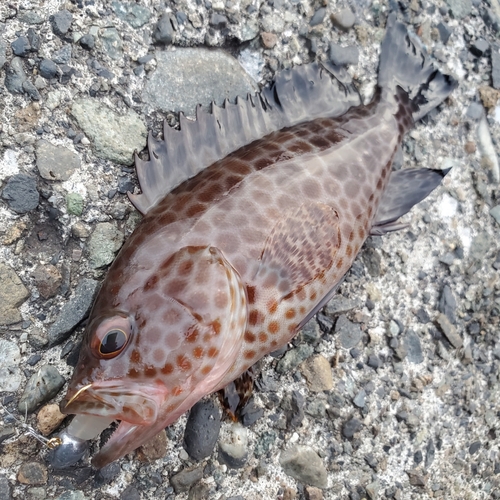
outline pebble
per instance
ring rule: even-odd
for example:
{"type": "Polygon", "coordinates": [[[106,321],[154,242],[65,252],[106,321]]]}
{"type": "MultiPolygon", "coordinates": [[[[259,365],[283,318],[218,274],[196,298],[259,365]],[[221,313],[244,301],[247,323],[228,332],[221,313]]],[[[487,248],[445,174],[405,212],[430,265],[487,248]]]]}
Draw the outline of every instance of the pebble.
{"type": "Polygon", "coordinates": [[[358,408],[362,408],[365,406],[366,402],[366,393],[364,389],[361,389],[354,398],[353,401],[354,405],[358,407],[358,408]]]}
{"type": "Polygon", "coordinates": [[[36,164],[41,176],[47,180],[66,181],[77,170],[79,169],[81,164],[79,156],[71,151],[66,147],[54,145],[46,140],[41,140],[36,143],[36,164]]]}
{"type": "Polygon", "coordinates": [[[418,364],[423,363],[424,359],[420,339],[418,335],[412,331],[409,331],[406,335],[407,359],[412,363],[418,364]]]}
{"type": "Polygon", "coordinates": [[[47,299],[56,295],[62,282],[62,276],[58,269],[53,264],[41,265],[39,264],[34,271],[33,276],[40,295],[45,299],[47,299]]]}
{"type": "Polygon", "coordinates": [[[323,498],[323,493],[321,489],[311,486],[305,486],[304,491],[306,500],[322,500],[323,498]]]}
{"type": "Polygon", "coordinates": [[[441,40],[444,45],[446,45],[452,33],[448,26],[441,22],[440,22],[437,27],[439,34],[441,40]]]}
{"type": "Polygon", "coordinates": [[[447,316],[451,323],[456,323],[456,311],[457,305],[456,300],[451,289],[449,285],[445,285],[442,289],[438,304],[438,310],[447,316]]]}
{"type": "Polygon", "coordinates": [[[341,66],[354,65],[358,64],[359,58],[359,50],[356,46],[342,47],[332,41],[329,46],[329,55],[330,61],[336,65],[341,66]]]}
{"type": "Polygon", "coordinates": [[[428,442],[426,449],[425,468],[428,469],[432,464],[434,460],[435,456],[435,448],[434,443],[432,439],[431,438],[428,442]]]}
{"type": "Polygon", "coordinates": [[[280,458],[280,463],[285,473],[302,483],[323,489],[327,487],[328,481],[326,469],[320,457],[311,447],[299,445],[295,446],[282,452],[280,458]]]}
{"type": "Polygon", "coordinates": [[[363,425],[361,421],[356,418],[352,418],[343,424],[342,433],[345,438],[350,439],[354,436],[354,434],[358,432],[362,429],[363,425]]]}
{"type": "Polygon", "coordinates": [[[120,60],[123,56],[123,45],[122,40],[119,33],[117,29],[113,27],[109,27],[101,29],[100,34],[100,39],[102,43],[103,48],[111,59],[120,60]]]}
{"type": "Polygon", "coordinates": [[[484,113],[484,109],[481,103],[474,101],[469,105],[469,106],[466,113],[466,116],[474,120],[478,120],[482,117],[484,113]]]}
{"type": "Polygon", "coordinates": [[[335,325],[335,331],[339,336],[339,341],[342,348],[350,350],[358,345],[361,340],[362,336],[362,332],[360,326],[350,321],[345,315],[340,315],[335,325]]]}
{"type": "Polygon", "coordinates": [[[284,356],[280,359],[276,367],[276,372],[282,374],[287,373],[299,366],[302,362],[313,354],[314,349],[310,344],[305,344],[297,347],[286,352],[284,356]]]}
{"type": "Polygon", "coordinates": [[[287,398],[282,405],[285,411],[287,424],[287,427],[292,428],[299,428],[304,418],[304,398],[300,392],[296,390],[293,390],[290,399],[287,398]]]}
{"type": "MultiPolygon", "coordinates": [[[[70,490],[72,491],[68,491],[64,492],[59,496],[54,500],[86,500],[87,498],[82,491],[78,490],[70,490]]],[[[125,498],[122,494],[121,499],[121,500],[125,500],[125,498]]]]}
{"type": "Polygon", "coordinates": [[[265,32],[264,32],[260,34],[262,46],[266,49],[271,49],[275,47],[277,43],[278,39],[277,35],[273,33],[265,32]]]}
{"type": "Polygon", "coordinates": [[[129,108],[122,116],[94,99],[77,99],[73,104],[71,112],[86,136],[92,139],[96,154],[99,157],[127,165],[132,165],[134,151],[141,151],[146,145],[147,129],[137,113],[129,108]]]}
{"type": "Polygon", "coordinates": [[[24,214],[36,209],[39,203],[39,193],[38,193],[36,180],[34,177],[24,174],[17,174],[9,178],[2,192],[2,198],[7,201],[7,203],[10,209],[19,214],[24,214]]]}
{"type": "Polygon", "coordinates": [[[78,193],[68,193],[66,196],[66,204],[68,213],[71,215],[81,216],[83,212],[84,205],[84,201],[82,196],[78,193]]]}
{"type": "Polygon", "coordinates": [[[462,19],[470,14],[472,9],[472,0],[446,0],[446,2],[449,7],[454,18],[458,19],[462,19]]]}
{"type": "Polygon", "coordinates": [[[26,412],[31,413],[39,406],[52,398],[57,394],[64,384],[65,380],[60,374],[55,366],[49,365],[44,365],[34,373],[29,380],[20,399],[18,406],[19,412],[23,414],[26,412]]]}
{"type": "Polygon", "coordinates": [[[277,438],[277,434],[272,430],[268,430],[270,431],[265,431],[260,435],[259,439],[256,444],[254,450],[254,456],[258,458],[264,455],[268,454],[271,449],[277,438]]]}
{"type": "Polygon", "coordinates": [[[245,406],[240,413],[240,419],[243,426],[248,427],[252,426],[255,423],[264,415],[264,409],[256,404],[252,397],[245,406]]]}
{"type": "Polygon", "coordinates": [[[5,86],[10,93],[17,94],[24,94],[23,83],[28,79],[24,70],[22,59],[18,57],[14,57],[10,63],[6,66],[5,73],[5,80],[4,82],[5,86]]]}
{"type": "Polygon", "coordinates": [[[8,340],[0,339],[0,392],[14,392],[18,390],[22,380],[21,372],[19,366],[21,358],[20,350],[17,344],[8,340]]]}
{"type": "Polygon", "coordinates": [[[103,267],[111,263],[114,259],[116,253],[122,246],[124,239],[124,234],[113,224],[108,222],[104,222],[96,225],[95,229],[90,238],[88,246],[89,260],[90,266],[95,269],[103,267]]]}
{"type": "Polygon", "coordinates": [[[489,50],[490,46],[488,42],[483,38],[478,38],[470,47],[470,49],[471,53],[477,57],[481,57],[482,56],[489,50]]]}
{"type": "Polygon", "coordinates": [[[492,84],[495,89],[500,90],[500,46],[493,43],[491,53],[491,61],[492,69],[491,73],[492,77],[492,84]]]}
{"type": "Polygon", "coordinates": [[[71,26],[73,19],[72,14],[67,10],[62,10],[50,17],[51,26],[53,33],[61,37],[67,34],[71,26]]]}
{"type": "Polygon", "coordinates": [[[167,436],[164,429],[158,433],[158,434],[141,446],[138,450],[137,456],[140,461],[145,462],[152,462],[159,459],[164,457],[166,455],[168,442],[167,436]]]}
{"type": "Polygon", "coordinates": [[[490,209],[490,214],[499,225],[500,225],[500,205],[498,205],[490,209]]]}
{"type": "Polygon", "coordinates": [[[58,428],[66,417],[67,416],[60,412],[58,404],[49,404],[42,407],[38,413],[37,418],[37,427],[40,432],[43,436],[48,436],[58,428]]]}
{"type": "Polygon", "coordinates": [[[65,44],[61,49],[57,51],[52,54],[52,58],[51,60],[57,64],[67,64],[70,62],[72,55],[72,46],[69,44],[65,44]]]}
{"type": "Polygon", "coordinates": [[[21,57],[25,57],[30,54],[31,49],[31,45],[27,37],[21,36],[16,39],[11,45],[12,50],[15,55],[21,57]]]}
{"type": "Polygon", "coordinates": [[[18,471],[17,479],[20,483],[30,485],[42,485],[47,483],[48,476],[47,469],[44,465],[38,462],[27,462],[22,464],[18,471]]]}
{"type": "Polygon", "coordinates": [[[310,26],[316,26],[322,23],[326,15],[326,8],[324,7],[320,7],[322,8],[317,9],[313,15],[309,23],[310,26]]]}
{"type": "Polygon", "coordinates": [[[212,101],[221,106],[226,98],[232,100],[239,96],[246,97],[248,93],[254,93],[257,89],[255,82],[251,79],[236,59],[225,52],[220,50],[207,51],[201,48],[185,48],[174,51],[162,52],[157,53],[157,68],[146,84],[141,98],[153,108],[158,110],[178,112],[182,111],[188,115],[193,115],[198,104],[208,107],[212,101]],[[182,73],[172,72],[172,67],[183,67],[182,73]]]}
{"type": "Polygon", "coordinates": [[[4,475],[0,475],[0,498],[4,499],[5,500],[11,500],[11,488],[8,480],[4,475]]]}
{"type": "Polygon", "coordinates": [[[458,349],[463,346],[463,340],[457,331],[456,327],[449,321],[448,317],[441,313],[438,316],[436,320],[437,325],[448,340],[452,344],[454,348],[458,349]]]}
{"type": "Polygon", "coordinates": [[[339,296],[329,301],[325,308],[325,312],[328,316],[332,317],[349,312],[361,306],[360,300],[352,299],[341,296],[339,296]]]}
{"type": "Polygon", "coordinates": [[[0,263],[0,282],[2,285],[0,288],[0,325],[8,325],[16,323],[22,320],[21,315],[17,308],[31,295],[28,290],[24,285],[13,269],[5,264],[0,263]]]}
{"type": "Polygon", "coordinates": [[[83,222],[79,221],[77,221],[76,223],[71,226],[72,235],[77,238],[87,238],[89,237],[91,233],[89,229],[83,222]]]}
{"type": "Polygon", "coordinates": [[[48,79],[52,79],[56,77],[58,73],[58,68],[56,64],[52,61],[49,59],[42,59],[42,60],[39,65],[39,73],[43,78],[48,79]]]}
{"type": "Polygon", "coordinates": [[[213,12],[210,19],[210,24],[213,28],[217,29],[221,29],[226,27],[228,21],[227,17],[223,15],[216,12],[213,12]]]}
{"type": "Polygon", "coordinates": [[[319,392],[331,390],[333,387],[333,377],[330,365],[326,358],[319,354],[308,359],[301,365],[301,371],[307,382],[310,391],[315,392],[319,392]]]}
{"type": "Polygon", "coordinates": [[[151,11],[146,7],[139,4],[114,0],[111,4],[112,9],[118,17],[134,28],[139,28],[145,25],[149,20],[151,16],[151,11]]]}
{"type": "Polygon", "coordinates": [[[97,281],[91,279],[84,278],[78,284],[73,296],[62,308],[54,323],[48,328],[48,340],[50,346],[58,344],[65,340],[71,332],[82,320],[88,313],[92,304],[99,285],[97,281]]]}
{"type": "Polygon", "coordinates": [[[481,443],[480,441],[476,441],[469,446],[469,454],[472,455],[476,453],[480,448],[481,447],[481,443]]]}
{"type": "Polygon", "coordinates": [[[35,85],[30,82],[30,81],[27,80],[23,82],[22,87],[24,92],[34,101],[38,101],[42,98],[38,90],[35,85]]]}
{"type": "Polygon", "coordinates": [[[375,354],[371,354],[368,358],[367,363],[368,366],[376,370],[377,369],[381,366],[381,362],[380,358],[376,355],[375,354]]]}
{"type": "Polygon", "coordinates": [[[89,51],[93,49],[95,45],[95,39],[93,35],[89,33],[84,35],[80,38],[79,42],[82,48],[89,51]]]}
{"type": "Polygon", "coordinates": [[[186,468],[174,475],[170,478],[170,482],[176,493],[177,494],[188,491],[193,484],[200,480],[203,476],[203,466],[198,466],[196,467],[186,468]]]}
{"type": "Polygon", "coordinates": [[[356,20],[356,16],[349,6],[343,9],[331,15],[331,20],[334,26],[344,31],[347,31],[354,26],[356,20]]]}
{"type": "Polygon", "coordinates": [[[191,458],[196,461],[200,461],[210,456],[216,444],[219,435],[221,422],[219,409],[212,399],[208,399],[197,402],[191,409],[187,421],[184,433],[184,448],[191,458]]]}
{"type": "Polygon", "coordinates": [[[155,42],[161,44],[165,45],[169,45],[173,42],[174,36],[174,31],[170,14],[164,13],[160,18],[156,24],[153,34],[153,38],[155,42]]]}
{"type": "Polygon", "coordinates": [[[99,487],[110,483],[117,478],[120,474],[122,470],[120,464],[116,461],[109,464],[98,470],[98,471],[94,478],[94,483],[99,487]]]}
{"type": "Polygon", "coordinates": [[[248,457],[248,430],[239,423],[232,423],[227,434],[219,440],[219,461],[231,468],[241,468],[246,464],[248,457]]]}

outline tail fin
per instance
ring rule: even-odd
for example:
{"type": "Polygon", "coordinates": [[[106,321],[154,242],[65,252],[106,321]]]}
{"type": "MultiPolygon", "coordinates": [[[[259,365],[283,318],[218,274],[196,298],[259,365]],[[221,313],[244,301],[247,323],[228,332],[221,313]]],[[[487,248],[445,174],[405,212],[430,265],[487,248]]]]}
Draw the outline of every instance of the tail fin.
{"type": "Polygon", "coordinates": [[[396,20],[396,13],[391,13],[388,18],[385,38],[382,42],[378,76],[378,85],[383,89],[387,89],[396,94],[398,86],[405,90],[414,105],[413,118],[416,122],[437,106],[450,94],[457,85],[457,81],[449,75],[445,75],[435,68],[425,53],[418,40],[412,40],[404,24],[396,20]]]}

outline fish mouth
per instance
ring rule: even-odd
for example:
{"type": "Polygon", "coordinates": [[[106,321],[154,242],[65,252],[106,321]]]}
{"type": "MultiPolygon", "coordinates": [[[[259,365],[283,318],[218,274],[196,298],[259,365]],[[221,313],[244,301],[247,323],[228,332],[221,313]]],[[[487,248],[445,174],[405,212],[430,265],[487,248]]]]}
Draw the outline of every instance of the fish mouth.
{"type": "Polygon", "coordinates": [[[98,453],[92,460],[92,465],[97,468],[101,468],[127,453],[132,451],[143,443],[149,435],[153,436],[163,428],[162,422],[159,418],[160,410],[168,394],[166,387],[162,385],[153,386],[138,384],[133,387],[125,389],[122,384],[105,382],[82,386],[75,390],[68,392],[68,399],[62,401],[60,405],[62,413],[103,417],[121,421],[118,427],[98,453]]]}

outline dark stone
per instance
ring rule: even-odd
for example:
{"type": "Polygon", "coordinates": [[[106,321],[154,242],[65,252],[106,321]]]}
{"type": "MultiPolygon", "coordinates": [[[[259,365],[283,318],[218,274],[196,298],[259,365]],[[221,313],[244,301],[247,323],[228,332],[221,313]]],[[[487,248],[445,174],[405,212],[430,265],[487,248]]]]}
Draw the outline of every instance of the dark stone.
{"type": "Polygon", "coordinates": [[[456,312],[457,304],[455,298],[451,289],[449,285],[445,285],[442,290],[439,300],[438,307],[439,312],[440,312],[447,316],[450,322],[454,324],[456,323],[456,312]]]}
{"type": "Polygon", "coordinates": [[[10,63],[10,64],[6,66],[5,77],[5,86],[10,93],[17,94],[24,94],[23,83],[28,79],[24,70],[22,59],[18,57],[14,57],[10,63]]]}
{"type": "Polygon", "coordinates": [[[423,455],[421,451],[419,450],[415,452],[414,457],[414,461],[415,465],[417,465],[421,463],[423,459],[423,455]]]}
{"type": "Polygon", "coordinates": [[[286,413],[287,427],[292,428],[298,428],[301,424],[304,418],[304,398],[299,391],[295,390],[292,393],[290,403],[290,408],[286,413]]]}
{"type": "MultiPolygon", "coordinates": [[[[14,426],[8,425],[0,425],[0,444],[4,441],[12,437],[16,434],[16,430],[14,426]]],[[[5,399],[4,400],[4,404],[6,404],[5,399]]]]}
{"type": "Polygon", "coordinates": [[[316,26],[322,23],[325,17],[326,13],[326,8],[324,7],[320,7],[322,8],[317,9],[309,22],[310,26],[316,26]]]}
{"type": "Polygon", "coordinates": [[[448,28],[449,27],[441,22],[440,22],[437,27],[441,40],[444,45],[446,45],[448,41],[451,34],[451,30],[448,28]]]}
{"type": "Polygon", "coordinates": [[[174,35],[174,31],[171,19],[169,14],[163,14],[158,21],[155,27],[153,34],[153,38],[156,43],[167,45],[171,44],[173,40],[174,35]]]}
{"type": "Polygon", "coordinates": [[[96,486],[100,487],[106,484],[110,483],[119,475],[121,471],[121,465],[117,462],[113,462],[98,470],[94,478],[94,482],[96,486]]]}
{"type": "Polygon", "coordinates": [[[480,38],[474,42],[470,47],[470,49],[471,53],[477,57],[481,57],[482,56],[489,50],[490,46],[488,42],[484,39],[480,38]]]}
{"type": "Polygon", "coordinates": [[[11,177],[7,182],[5,187],[2,192],[2,198],[7,201],[7,203],[10,209],[19,214],[23,214],[36,209],[39,203],[39,194],[37,190],[36,179],[25,174],[18,174],[11,177]]]}
{"type": "Polygon", "coordinates": [[[118,182],[118,190],[121,194],[125,194],[128,192],[132,192],[133,194],[134,188],[134,184],[130,178],[126,176],[122,176],[124,177],[119,177],[118,182]]]}
{"type": "Polygon", "coordinates": [[[214,12],[211,17],[210,20],[210,25],[216,29],[220,29],[225,28],[228,22],[227,17],[221,14],[214,12]]]}
{"type": "Polygon", "coordinates": [[[210,400],[201,401],[194,405],[191,410],[186,424],[184,436],[184,447],[186,451],[193,460],[199,461],[211,455],[218,439],[220,428],[220,416],[219,411],[214,402],[210,400]]]}
{"type": "Polygon", "coordinates": [[[56,395],[64,384],[65,380],[54,366],[50,365],[44,365],[31,376],[20,399],[18,407],[20,413],[24,414],[25,412],[30,413],[34,411],[37,407],[46,402],[56,395]]]}
{"type": "Polygon", "coordinates": [[[369,356],[367,363],[367,365],[371,367],[371,368],[378,369],[381,365],[381,361],[379,357],[377,355],[373,354],[369,356]]]}
{"type": "Polygon", "coordinates": [[[361,421],[355,418],[351,418],[350,420],[343,424],[342,432],[345,438],[350,439],[354,436],[354,434],[358,432],[362,429],[363,425],[361,421]]]}
{"type": "Polygon", "coordinates": [[[134,485],[129,485],[122,493],[120,497],[120,500],[141,500],[141,495],[138,490],[134,485]]]}
{"type": "Polygon", "coordinates": [[[430,317],[427,312],[424,308],[419,308],[416,312],[415,314],[419,323],[426,324],[430,322],[430,317]]]}
{"type": "Polygon", "coordinates": [[[61,49],[57,51],[52,54],[52,61],[57,64],[67,64],[70,62],[72,55],[72,48],[71,44],[65,44],[61,49]]]}
{"type": "Polygon", "coordinates": [[[240,413],[240,418],[241,422],[245,427],[249,427],[259,420],[264,414],[264,409],[256,404],[253,398],[244,406],[240,413]]]}
{"type": "Polygon", "coordinates": [[[11,500],[12,498],[10,485],[7,478],[3,475],[0,475],[0,498],[4,500],[11,500]]]}
{"type": "Polygon", "coordinates": [[[339,45],[332,42],[329,47],[329,58],[334,64],[339,66],[354,65],[358,64],[359,58],[359,51],[357,47],[353,46],[346,47],[342,47],[339,45]]]}
{"type": "Polygon", "coordinates": [[[432,439],[431,438],[428,442],[426,449],[425,468],[428,469],[432,464],[434,460],[435,456],[435,448],[434,443],[432,439]]]}
{"type": "Polygon", "coordinates": [[[419,364],[423,362],[423,354],[421,345],[420,340],[417,334],[411,331],[409,331],[406,336],[406,340],[407,354],[408,360],[413,363],[419,364]]]}
{"type": "Polygon", "coordinates": [[[80,38],[79,42],[82,48],[89,51],[93,49],[95,45],[95,40],[93,35],[91,34],[85,34],[80,38]]]}
{"type": "Polygon", "coordinates": [[[52,25],[52,31],[57,35],[62,37],[67,34],[71,26],[73,18],[72,14],[67,10],[62,10],[50,17],[51,27],[52,25]]]}
{"type": "Polygon", "coordinates": [[[362,332],[360,326],[354,323],[347,319],[346,315],[341,315],[338,319],[335,325],[335,331],[339,336],[341,346],[345,349],[351,349],[357,346],[357,345],[361,340],[362,336],[362,332]]]}
{"type": "Polygon", "coordinates": [[[27,38],[29,42],[31,48],[31,52],[36,52],[40,49],[41,45],[41,38],[39,34],[32,28],[29,28],[27,32],[27,38]]]}
{"type": "Polygon", "coordinates": [[[38,101],[42,98],[37,88],[28,80],[27,80],[23,82],[22,87],[25,93],[34,101],[38,101]]]}
{"type": "Polygon", "coordinates": [[[479,322],[475,321],[474,321],[470,323],[467,328],[469,334],[474,336],[479,334],[481,329],[480,324],[479,322]]]}
{"type": "Polygon", "coordinates": [[[55,78],[58,72],[58,68],[56,64],[52,61],[48,59],[43,59],[40,63],[39,68],[39,72],[42,77],[47,79],[51,79],[55,78]]]}
{"type": "Polygon", "coordinates": [[[37,365],[36,364],[41,360],[42,356],[39,354],[35,354],[31,356],[30,357],[27,361],[27,364],[31,366],[37,365]]]}
{"type": "Polygon", "coordinates": [[[476,453],[480,448],[481,446],[481,442],[477,441],[470,445],[469,450],[470,455],[472,455],[476,453]]]}
{"type": "Polygon", "coordinates": [[[474,120],[478,120],[482,117],[484,113],[484,109],[481,103],[473,101],[469,106],[466,112],[466,116],[471,119],[474,120]]]}
{"type": "Polygon", "coordinates": [[[17,38],[14,42],[11,43],[11,47],[13,52],[15,56],[25,57],[29,54],[31,50],[31,46],[29,41],[27,37],[23,36],[17,38]]]}
{"type": "Polygon", "coordinates": [[[176,494],[178,494],[189,490],[192,485],[198,481],[203,477],[203,467],[195,467],[193,468],[187,468],[174,475],[170,478],[170,482],[175,491],[176,494]]]}

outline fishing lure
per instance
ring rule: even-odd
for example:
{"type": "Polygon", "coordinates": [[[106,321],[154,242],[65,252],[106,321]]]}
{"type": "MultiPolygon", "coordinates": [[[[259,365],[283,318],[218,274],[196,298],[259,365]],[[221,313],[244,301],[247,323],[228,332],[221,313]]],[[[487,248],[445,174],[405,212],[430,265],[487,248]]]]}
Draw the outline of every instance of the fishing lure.
{"type": "Polygon", "coordinates": [[[337,67],[314,63],[279,73],[273,84],[254,95],[206,113],[198,106],[196,122],[180,116],[180,132],[165,124],[163,141],[148,136],[149,161],[136,157],[136,168],[142,194],[128,194],[132,202],[144,217],[110,268],[92,310],[74,374],[61,407],[64,413],[76,414],[69,435],[82,440],[90,439],[116,419],[121,423],[92,461],[99,468],[137,448],[179,417],[204,396],[222,388],[244,374],[259,359],[289,342],[306,322],[327,303],[369,234],[382,234],[405,227],[397,220],[438,186],[447,171],[427,169],[391,170],[403,137],[419,119],[442,102],[457,84],[452,78],[437,71],[393,13],[388,19],[386,36],[382,44],[377,87],[372,101],[364,107],[356,90],[337,67]]]}

